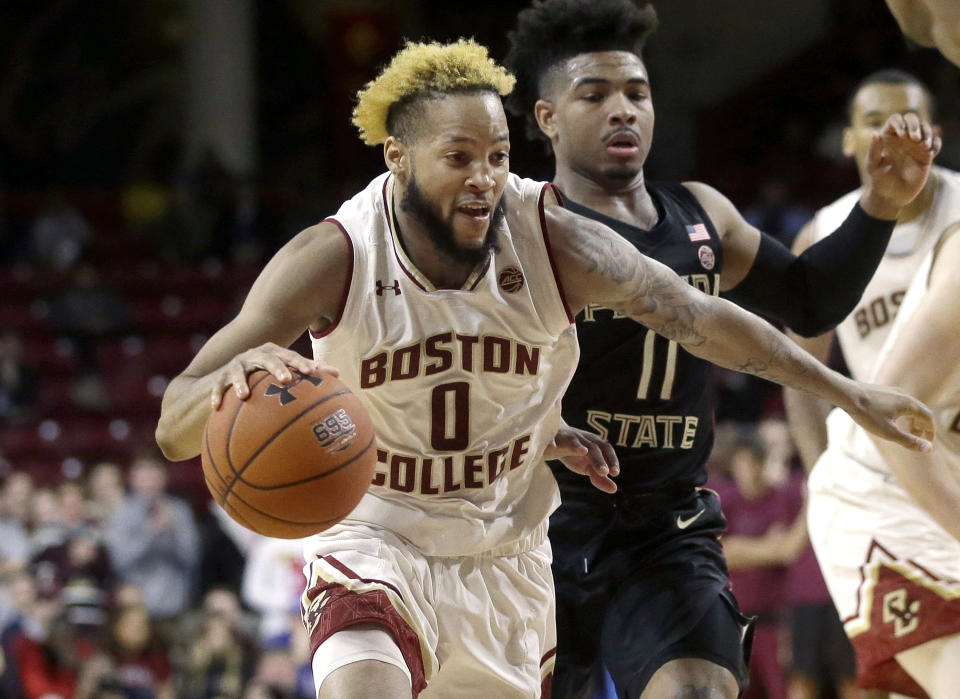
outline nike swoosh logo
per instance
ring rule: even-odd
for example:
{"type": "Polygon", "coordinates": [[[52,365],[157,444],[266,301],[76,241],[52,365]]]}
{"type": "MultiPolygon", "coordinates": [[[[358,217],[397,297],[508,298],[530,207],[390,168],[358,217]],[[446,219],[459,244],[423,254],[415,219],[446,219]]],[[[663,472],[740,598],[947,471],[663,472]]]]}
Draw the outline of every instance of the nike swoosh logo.
{"type": "Polygon", "coordinates": [[[685,520],[680,516],[678,515],[676,523],[679,529],[685,529],[689,526],[703,514],[706,511],[702,509],[691,517],[685,520]]]}

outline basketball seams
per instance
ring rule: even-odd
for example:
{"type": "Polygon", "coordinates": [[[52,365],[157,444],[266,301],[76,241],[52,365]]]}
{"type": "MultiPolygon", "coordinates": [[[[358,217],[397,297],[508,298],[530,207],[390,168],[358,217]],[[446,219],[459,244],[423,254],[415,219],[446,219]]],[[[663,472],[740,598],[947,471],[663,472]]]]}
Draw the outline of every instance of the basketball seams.
{"type": "MultiPolygon", "coordinates": [[[[231,492],[230,496],[260,516],[280,523],[301,526],[312,526],[324,525],[340,521],[345,515],[352,511],[353,507],[343,513],[334,516],[328,519],[313,521],[302,521],[285,519],[276,515],[265,512],[253,505],[235,492],[231,492]]],[[[232,510],[237,511],[236,506],[228,502],[232,510]]]]}
{"type": "Polygon", "coordinates": [[[349,459],[337,466],[322,473],[311,476],[300,480],[273,485],[263,486],[253,484],[238,477],[238,480],[244,485],[250,489],[264,491],[275,490],[299,485],[321,479],[336,473],[341,470],[351,465],[363,456],[375,444],[375,437],[372,436],[370,440],[364,448],[349,459]]]}
{"type": "Polygon", "coordinates": [[[236,477],[234,482],[239,481],[250,487],[256,487],[242,478],[242,474],[248,469],[260,454],[266,448],[289,427],[303,416],[318,406],[333,398],[351,393],[348,389],[344,389],[326,395],[309,405],[282,425],[278,427],[274,433],[260,445],[239,470],[234,470],[236,477]]]}
{"type": "MultiPolygon", "coordinates": [[[[211,450],[208,430],[205,428],[203,436],[203,444],[211,469],[222,482],[225,488],[228,484],[226,477],[220,472],[211,450]]],[[[205,474],[205,480],[210,480],[206,478],[206,471],[205,474]]]]}
{"type": "MultiPolygon", "coordinates": [[[[228,465],[235,475],[239,474],[233,464],[231,454],[232,436],[234,428],[245,403],[246,402],[241,400],[239,402],[227,433],[226,444],[226,454],[228,465]]],[[[250,392],[249,395],[253,395],[253,390],[261,383],[272,376],[267,370],[260,369],[256,371],[265,371],[264,375],[249,387],[250,392]]]]}

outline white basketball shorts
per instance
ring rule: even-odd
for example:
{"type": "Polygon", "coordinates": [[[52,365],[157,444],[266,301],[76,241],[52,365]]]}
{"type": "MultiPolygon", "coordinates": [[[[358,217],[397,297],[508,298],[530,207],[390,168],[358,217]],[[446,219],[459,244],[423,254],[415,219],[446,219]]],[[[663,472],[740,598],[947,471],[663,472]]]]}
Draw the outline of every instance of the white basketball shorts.
{"type": "Polygon", "coordinates": [[[960,632],[960,544],[914,502],[893,476],[879,469],[870,468],[833,446],[824,452],[810,476],[808,514],[810,537],[831,596],[858,655],[858,685],[913,695],[917,688],[895,660],[896,654],[942,636],[960,632]]]}
{"type": "MultiPolygon", "coordinates": [[[[548,696],[556,645],[555,608],[550,549],[545,522],[526,541],[512,544],[510,552],[496,551],[465,557],[427,557],[389,531],[355,523],[337,525],[309,542],[313,555],[304,568],[308,583],[300,606],[310,638],[312,655],[337,632],[356,624],[378,624],[390,634],[398,646],[412,682],[414,696],[475,699],[548,696]]],[[[383,659],[383,649],[371,649],[370,658],[383,659]]],[[[322,678],[325,669],[315,667],[315,677],[322,678]]]]}

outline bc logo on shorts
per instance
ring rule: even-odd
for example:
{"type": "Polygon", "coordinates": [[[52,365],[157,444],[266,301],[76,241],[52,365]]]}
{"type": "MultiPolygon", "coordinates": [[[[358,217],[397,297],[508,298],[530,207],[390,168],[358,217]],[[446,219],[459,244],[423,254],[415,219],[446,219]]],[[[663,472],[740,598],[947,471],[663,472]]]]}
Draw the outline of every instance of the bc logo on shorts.
{"type": "Polygon", "coordinates": [[[321,447],[330,452],[342,451],[350,446],[356,436],[356,426],[345,410],[341,408],[331,415],[323,419],[313,426],[313,431],[321,447]]]}

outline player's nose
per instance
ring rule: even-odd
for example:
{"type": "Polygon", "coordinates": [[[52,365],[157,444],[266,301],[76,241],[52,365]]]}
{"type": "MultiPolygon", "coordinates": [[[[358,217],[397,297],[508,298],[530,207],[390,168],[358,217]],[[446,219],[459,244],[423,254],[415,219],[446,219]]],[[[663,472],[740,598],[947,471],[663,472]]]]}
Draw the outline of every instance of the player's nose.
{"type": "Polygon", "coordinates": [[[493,175],[492,169],[488,166],[481,165],[474,169],[471,173],[466,182],[469,187],[481,191],[486,191],[490,189],[494,186],[495,182],[493,175]]]}
{"type": "Polygon", "coordinates": [[[637,119],[636,109],[631,101],[623,94],[614,95],[610,100],[610,110],[608,116],[608,122],[612,125],[619,125],[624,124],[631,125],[635,123],[637,119]]]}

